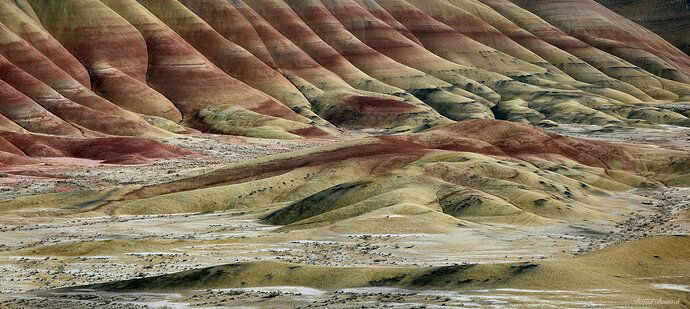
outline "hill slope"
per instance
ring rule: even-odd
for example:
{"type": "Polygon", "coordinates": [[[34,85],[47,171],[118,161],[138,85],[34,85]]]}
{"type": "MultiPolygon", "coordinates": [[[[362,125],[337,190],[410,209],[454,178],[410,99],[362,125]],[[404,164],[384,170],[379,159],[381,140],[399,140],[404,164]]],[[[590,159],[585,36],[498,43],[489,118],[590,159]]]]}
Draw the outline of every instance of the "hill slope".
{"type": "Polygon", "coordinates": [[[690,29],[690,2],[682,0],[674,0],[670,1],[664,0],[598,0],[596,1],[615,12],[648,29],[657,34],[687,54],[690,54],[690,38],[687,34],[687,29],[690,29]]]}
{"type": "Polygon", "coordinates": [[[497,118],[528,122],[543,120],[596,124],[688,124],[687,115],[656,107],[655,102],[690,100],[690,58],[660,37],[591,0],[569,1],[474,0],[428,1],[378,0],[240,1],[136,0],[101,0],[55,1],[20,0],[0,2],[0,101],[0,130],[81,137],[102,134],[159,137],[176,124],[202,131],[272,138],[294,138],[338,134],[336,127],[414,131],[459,120],[497,118]],[[563,11],[580,12],[574,15],[559,15],[563,11]]]}

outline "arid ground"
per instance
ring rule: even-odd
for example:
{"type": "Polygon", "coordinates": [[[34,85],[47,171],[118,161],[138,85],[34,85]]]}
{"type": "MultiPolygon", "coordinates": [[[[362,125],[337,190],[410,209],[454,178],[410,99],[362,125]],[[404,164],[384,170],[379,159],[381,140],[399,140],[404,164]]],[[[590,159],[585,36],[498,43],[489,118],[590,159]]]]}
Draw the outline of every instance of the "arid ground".
{"type": "Polygon", "coordinates": [[[0,308],[260,307],[422,308],[459,307],[690,307],[690,60],[688,42],[689,1],[639,0],[0,0],[0,308]]]}
{"type": "MultiPolygon", "coordinates": [[[[556,220],[546,223],[476,218],[452,226],[434,227],[419,213],[394,214],[389,212],[368,215],[366,219],[307,229],[288,230],[261,220],[282,203],[198,212],[106,216],[78,210],[68,215],[53,215],[53,208],[29,207],[18,209],[10,206],[33,195],[60,192],[103,192],[114,187],[147,186],[195,176],[225,166],[275,154],[337,143],[337,140],[287,141],[200,135],[169,140],[171,144],[184,146],[204,154],[141,165],[111,165],[85,160],[67,165],[60,161],[7,170],[2,179],[4,189],[1,220],[2,302],[3,307],[91,307],[114,308],[212,306],[304,307],[403,306],[557,306],[574,307],[613,306],[632,307],[666,303],[681,306],[688,303],[689,190],[684,188],[656,187],[620,190],[607,196],[605,205],[589,205],[596,209],[606,208],[607,220],[556,220]],[[205,269],[219,266],[243,270],[219,275],[205,269]],[[192,270],[181,278],[169,278],[169,274],[192,270]],[[381,220],[379,229],[362,222],[381,220]],[[108,283],[139,278],[140,282],[108,283]]],[[[566,125],[548,129],[565,135],[671,149],[690,149],[690,139],[685,128],[603,130],[594,126],[566,125]]],[[[75,205],[87,209],[92,205],[75,205]]]]}

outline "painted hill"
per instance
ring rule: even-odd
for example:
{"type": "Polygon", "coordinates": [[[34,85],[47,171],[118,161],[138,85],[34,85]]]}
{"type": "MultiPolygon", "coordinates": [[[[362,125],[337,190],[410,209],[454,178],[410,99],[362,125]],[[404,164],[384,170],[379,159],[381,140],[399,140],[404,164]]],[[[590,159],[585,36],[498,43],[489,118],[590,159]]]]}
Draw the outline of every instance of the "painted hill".
{"type": "Polygon", "coordinates": [[[90,190],[20,198],[0,204],[1,212],[21,212],[40,204],[44,214],[67,215],[82,213],[98,216],[186,213],[264,208],[271,211],[262,216],[265,223],[284,225],[283,230],[326,227],[340,232],[387,233],[439,233],[476,222],[497,222],[515,224],[544,224],[610,218],[609,202],[616,192],[638,187],[656,187],[664,183],[687,184],[687,165],[690,160],[686,152],[583,140],[550,133],[528,125],[498,120],[470,120],[409,135],[365,137],[228,165],[199,175],[165,183],[141,187],[122,187],[96,192],[90,190]]]}
{"type": "MultiPolygon", "coordinates": [[[[0,307],[78,307],[114,304],[139,306],[151,293],[120,294],[124,291],[176,292],[192,306],[209,306],[210,289],[294,285],[315,288],[344,297],[342,308],[356,304],[339,289],[375,286],[392,289],[459,290],[510,289],[517,294],[581,295],[570,304],[593,306],[615,294],[619,299],[605,307],[630,306],[630,299],[670,299],[688,305],[688,190],[668,186],[690,186],[690,61],[685,32],[687,15],[676,1],[513,0],[0,0],[0,231],[9,236],[0,239],[2,274],[0,307]],[[58,296],[47,289],[75,286],[58,296]],[[70,297],[79,302],[63,306],[70,297]]],[[[306,300],[280,304],[282,297],[269,293],[255,304],[260,307],[331,306],[306,300]]],[[[367,293],[382,305],[387,293],[367,293]]],[[[418,304],[396,296],[394,304],[418,304]]]]}
{"type": "Polygon", "coordinates": [[[686,32],[690,27],[690,2],[681,0],[598,0],[596,1],[615,12],[652,31],[680,49],[680,50],[690,55],[690,38],[686,32]]]}
{"type": "MultiPolygon", "coordinates": [[[[525,122],[544,120],[593,124],[646,125],[655,123],[688,125],[687,115],[657,107],[658,102],[690,100],[690,57],[657,35],[590,0],[567,1],[475,0],[319,0],[297,1],[86,0],[64,1],[0,1],[0,130],[78,137],[108,135],[162,137],[167,129],[181,127],[209,132],[272,138],[297,138],[338,134],[337,128],[382,129],[395,132],[416,131],[461,120],[496,118],[525,122]],[[558,14],[566,10],[577,14],[558,14]]],[[[617,4],[614,9],[631,11],[617,4]]]]}
{"type": "Polygon", "coordinates": [[[571,259],[527,262],[508,264],[466,264],[424,268],[386,267],[367,268],[361,267],[332,267],[312,265],[304,265],[273,261],[262,261],[228,264],[151,277],[112,282],[66,289],[62,291],[72,291],[86,288],[106,291],[131,292],[151,291],[180,292],[205,289],[260,287],[272,286],[303,286],[329,290],[357,287],[389,287],[413,289],[456,290],[464,291],[489,288],[528,289],[531,294],[539,293],[539,289],[616,289],[622,299],[643,295],[664,296],[678,301],[678,307],[687,306],[690,302],[686,291],[650,291],[649,286],[654,276],[675,275],[688,275],[686,260],[690,238],[678,235],[654,237],[619,245],[571,259]]]}
{"type": "MultiPolygon", "coordinates": [[[[206,0],[91,0],[57,1],[19,0],[0,3],[0,165],[38,163],[41,157],[80,157],[114,163],[145,163],[151,159],[183,156],[194,153],[153,140],[198,131],[271,138],[294,139],[340,135],[340,129],[371,130],[380,134],[243,163],[189,178],[112,195],[107,199],[86,196],[77,201],[96,200],[88,211],[110,214],[175,213],[219,210],[253,204],[285,206],[263,218],[267,222],[294,228],[330,225],[379,213],[427,213],[453,225],[468,216],[513,221],[576,220],[605,214],[586,206],[607,191],[650,185],[687,183],[687,154],[679,151],[650,149],[575,139],[546,132],[522,123],[574,123],[621,126],[690,125],[688,110],[675,108],[690,100],[690,57],[662,38],[592,0],[563,1],[443,0],[206,0]]],[[[57,208],[75,202],[57,199],[57,208]]],[[[17,202],[19,209],[32,203],[31,199],[17,202]]]]}

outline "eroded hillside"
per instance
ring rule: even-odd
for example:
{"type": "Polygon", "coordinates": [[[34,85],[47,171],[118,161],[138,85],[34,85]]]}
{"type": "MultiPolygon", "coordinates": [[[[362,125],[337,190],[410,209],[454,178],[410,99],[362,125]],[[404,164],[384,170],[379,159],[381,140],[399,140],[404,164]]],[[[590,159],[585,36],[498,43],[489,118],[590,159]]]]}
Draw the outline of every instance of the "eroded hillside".
{"type": "Polygon", "coordinates": [[[337,135],[337,128],[373,128],[400,131],[414,131],[459,120],[495,118],[534,123],[546,119],[564,123],[613,124],[688,124],[687,113],[658,108],[657,102],[690,101],[690,57],[656,35],[592,1],[417,0],[201,1],[171,0],[158,1],[112,0],[47,1],[9,0],[0,2],[2,91],[1,130],[27,134],[40,133],[85,138],[102,134],[156,137],[191,130],[270,138],[290,138],[337,135]],[[562,11],[572,11],[573,15],[558,15],[562,11]]]}
{"type": "Polygon", "coordinates": [[[689,305],[688,249],[690,165],[690,57],[683,52],[681,22],[658,1],[521,0],[0,0],[0,278],[0,306],[45,308],[175,306],[339,307],[393,305],[405,307],[436,306],[630,306],[633,298],[689,305]],[[665,13],[640,14],[650,7],[665,13]],[[652,27],[661,19],[666,28],[652,27]]]}

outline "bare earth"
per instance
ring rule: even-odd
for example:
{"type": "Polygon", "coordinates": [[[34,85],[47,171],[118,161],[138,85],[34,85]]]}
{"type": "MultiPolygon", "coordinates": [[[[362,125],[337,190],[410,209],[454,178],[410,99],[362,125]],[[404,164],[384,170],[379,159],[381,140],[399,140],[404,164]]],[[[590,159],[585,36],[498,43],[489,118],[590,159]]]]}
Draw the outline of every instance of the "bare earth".
{"type": "MultiPolygon", "coordinates": [[[[687,235],[690,228],[688,217],[690,188],[664,188],[660,189],[637,189],[619,194],[616,205],[608,205],[617,222],[603,220],[574,225],[566,222],[546,225],[479,224],[443,234],[349,234],[327,229],[311,229],[276,233],[278,227],[259,223],[258,218],[273,208],[259,207],[243,211],[161,215],[94,217],[69,217],[0,215],[0,308],[108,308],[248,306],[253,307],[377,307],[381,306],[412,307],[460,306],[479,307],[504,306],[560,306],[564,307],[677,305],[674,299],[622,299],[613,289],[555,290],[489,289],[460,292],[387,288],[363,288],[328,290],[299,287],[274,287],[194,290],[177,293],[116,293],[81,290],[65,292],[52,289],[152,276],[230,263],[263,260],[274,260],[310,265],[368,267],[434,266],[477,263],[481,264],[560,260],[619,244],[656,235],[687,235]]],[[[81,160],[77,168],[57,159],[51,165],[29,166],[4,171],[0,180],[0,199],[8,200],[21,196],[81,189],[103,189],[119,185],[143,185],[166,182],[203,173],[230,163],[329,143],[333,140],[285,141],[239,138],[198,136],[173,139],[170,143],[201,151],[204,156],[161,161],[141,166],[102,165],[95,161],[81,160]]],[[[600,127],[565,125],[550,129],[564,135],[677,149],[690,149],[690,130],[676,127],[659,130],[646,129],[602,131],[600,127]]],[[[682,293],[690,293],[690,278],[685,277],[650,285],[648,289],[659,289],[682,293]]]]}

